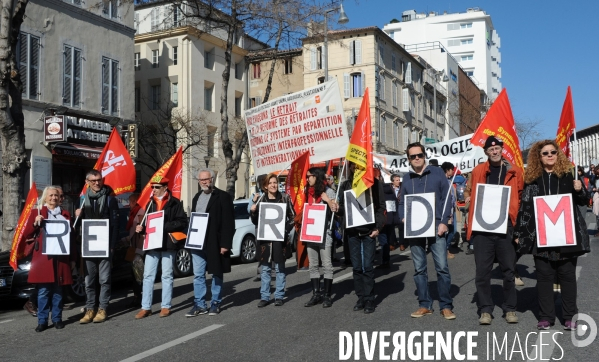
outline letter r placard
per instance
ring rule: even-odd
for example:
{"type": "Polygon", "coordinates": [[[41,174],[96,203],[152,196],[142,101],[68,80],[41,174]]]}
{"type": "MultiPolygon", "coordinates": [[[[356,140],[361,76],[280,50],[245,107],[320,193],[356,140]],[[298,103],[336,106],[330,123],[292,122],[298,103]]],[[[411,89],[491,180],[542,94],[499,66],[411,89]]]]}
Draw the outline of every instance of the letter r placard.
{"type": "Polygon", "coordinates": [[[146,221],[146,235],[143,246],[143,250],[149,250],[162,248],[163,241],[164,219],[164,211],[157,211],[159,212],[148,213],[146,221]]]}
{"type": "Polygon", "coordinates": [[[533,198],[535,215],[537,238],[537,247],[559,247],[576,245],[573,204],[572,195],[568,194],[560,194],[558,195],[539,196],[533,198]]]}
{"type": "Polygon", "coordinates": [[[304,204],[300,241],[316,243],[322,244],[325,241],[326,223],[327,204],[304,204]]]}
{"type": "Polygon", "coordinates": [[[42,245],[42,254],[47,255],[70,255],[70,226],[69,221],[63,220],[44,220],[44,229],[42,245]]]}

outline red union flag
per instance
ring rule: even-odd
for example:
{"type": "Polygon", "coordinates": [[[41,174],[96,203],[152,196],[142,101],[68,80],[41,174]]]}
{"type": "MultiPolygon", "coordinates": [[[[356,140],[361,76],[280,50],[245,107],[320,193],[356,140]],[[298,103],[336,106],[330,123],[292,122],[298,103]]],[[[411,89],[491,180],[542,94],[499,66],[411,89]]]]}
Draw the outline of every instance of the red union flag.
{"type": "Polygon", "coordinates": [[[570,145],[570,139],[576,128],[572,98],[570,85],[569,87],[568,85],[566,97],[562,110],[557,132],[556,138],[556,142],[570,160],[571,161],[573,160],[573,156],[571,152],[570,145]]]}
{"type": "Polygon", "coordinates": [[[158,169],[150,179],[150,180],[143,189],[140,195],[138,202],[141,208],[145,208],[152,194],[151,184],[154,182],[159,182],[164,177],[168,178],[169,180],[168,188],[172,196],[180,199],[181,195],[182,179],[182,147],[180,147],[177,152],[158,169]]]}
{"type": "Polygon", "coordinates": [[[21,214],[14,234],[10,255],[9,264],[14,268],[12,269],[17,270],[17,261],[25,255],[25,243],[22,242],[23,235],[27,226],[32,209],[34,208],[38,198],[38,195],[35,182],[33,182],[28,194],[23,210],[21,214]]]}
{"type": "Polygon", "coordinates": [[[286,186],[286,193],[290,195],[291,200],[293,204],[296,215],[301,213],[306,196],[304,190],[306,186],[306,174],[309,168],[310,162],[309,154],[311,153],[307,151],[292,162],[290,170],[288,174],[286,186]]]}
{"type": "Polygon", "coordinates": [[[366,88],[358,115],[347,152],[346,160],[353,162],[356,166],[352,182],[352,188],[357,197],[374,184],[373,156],[372,153],[372,130],[369,97],[369,90],[366,88]]]}

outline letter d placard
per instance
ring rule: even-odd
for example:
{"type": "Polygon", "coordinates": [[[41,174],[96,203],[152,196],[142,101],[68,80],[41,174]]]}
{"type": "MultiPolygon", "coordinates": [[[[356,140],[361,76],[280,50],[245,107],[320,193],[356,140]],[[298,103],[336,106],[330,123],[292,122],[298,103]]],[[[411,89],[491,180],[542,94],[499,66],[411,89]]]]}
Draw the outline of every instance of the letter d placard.
{"type": "Polygon", "coordinates": [[[507,230],[509,211],[509,203],[511,191],[511,187],[499,185],[477,184],[476,195],[474,209],[474,213],[472,221],[472,230],[477,231],[502,234],[506,234],[507,230]]]}
{"type": "Polygon", "coordinates": [[[435,193],[423,193],[421,194],[405,195],[404,216],[405,214],[404,237],[407,238],[435,237],[436,233],[435,226],[435,193]]]}
{"type": "Polygon", "coordinates": [[[42,254],[47,255],[70,255],[70,226],[68,221],[64,220],[44,220],[44,229],[42,247],[42,254]]]}
{"type": "Polygon", "coordinates": [[[162,248],[163,243],[164,217],[164,211],[157,211],[159,212],[148,213],[146,220],[146,235],[143,246],[143,250],[149,250],[162,248]]]}
{"type": "Polygon", "coordinates": [[[537,242],[537,247],[554,247],[571,246],[576,245],[573,204],[572,195],[568,194],[560,194],[556,195],[540,196],[533,198],[536,222],[537,242]]]}

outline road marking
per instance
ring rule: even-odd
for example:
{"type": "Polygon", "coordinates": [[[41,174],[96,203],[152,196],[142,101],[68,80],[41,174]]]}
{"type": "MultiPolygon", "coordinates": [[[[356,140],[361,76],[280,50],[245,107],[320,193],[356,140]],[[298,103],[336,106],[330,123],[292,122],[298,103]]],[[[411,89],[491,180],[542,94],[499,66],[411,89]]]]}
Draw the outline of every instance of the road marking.
{"type": "Polygon", "coordinates": [[[146,351],[123,360],[120,362],[131,362],[138,361],[167,349],[175,346],[202,335],[210,332],[224,326],[224,325],[215,324],[184,336],[169,342],[146,351]]]}
{"type": "Polygon", "coordinates": [[[9,322],[14,321],[14,319],[10,319],[8,320],[0,321],[0,324],[4,323],[8,323],[9,322]]]}

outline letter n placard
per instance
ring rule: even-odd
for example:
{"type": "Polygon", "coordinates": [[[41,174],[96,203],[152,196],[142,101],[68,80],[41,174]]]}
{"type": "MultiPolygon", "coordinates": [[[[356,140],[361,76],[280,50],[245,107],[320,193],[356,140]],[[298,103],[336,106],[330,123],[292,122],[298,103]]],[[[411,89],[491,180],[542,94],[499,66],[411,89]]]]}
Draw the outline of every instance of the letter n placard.
{"type": "Polygon", "coordinates": [[[375,222],[374,207],[372,193],[372,189],[370,188],[365,191],[357,198],[355,192],[352,190],[348,190],[344,192],[345,204],[345,208],[346,228],[351,228],[360,226],[370,224],[375,222]]]}
{"type": "Polygon", "coordinates": [[[42,254],[47,255],[70,255],[70,226],[68,221],[64,220],[44,220],[44,229],[42,249],[42,254]]]}
{"type": "Polygon", "coordinates": [[[572,196],[569,194],[539,196],[533,198],[536,222],[537,242],[537,247],[552,247],[571,246],[576,244],[573,204],[572,196]]]}
{"type": "Polygon", "coordinates": [[[109,256],[109,219],[102,219],[100,220],[83,220],[82,225],[82,257],[88,257],[105,258],[109,256]]]}
{"type": "Polygon", "coordinates": [[[321,244],[325,242],[326,222],[327,204],[311,204],[305,203],[304,205],[302,223],[300,238],[300,241],[307,242],[317,243],[321,244]]]}
{"type": "Polygon", "coordinates": [[[404,235],[405,238],[435,237],[436,233],[435,226],[435,193],[423,193],[421,194],[405,195],[404,216],[405,214],[404,235]]]}
{"type": "Polygon", "coordinates": [[[192,212],[191,214],[188,232],[185,247],[186,248],[202,250],[204,243],[207,230],[209,215],[208,213],[202,213],[192,212]]]}
{"type": "Polygon", "coordinates": [[[259,209],[258,230],[257,240],[274,241],[284,241],[286,213],[286,203],[274,203],[262,202],[258,204],[259,209]]]}
{"type": "Polygon", "coordinates": [[[472,223],[472,230],[491,233],[506,234],[507,230],[509,211],[509,204],[511,191],[511,187],[500,185],[478,184],[476,191],[476,196],[474,208],[474,213],[472,223]]]}
{"type": "Polygon", "coordinates": [[[148,213],[146,221],[146,235],[143,246],[143,250],[149,250],[162,248],[163,243],[164,217],[164,211],[157,211],[159,212],[148,213]]]}

